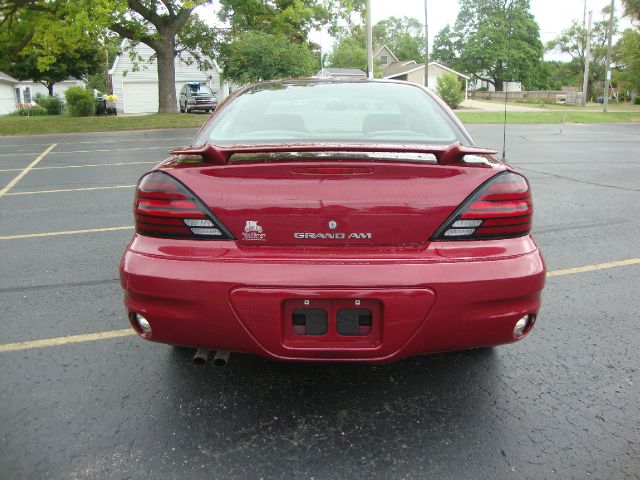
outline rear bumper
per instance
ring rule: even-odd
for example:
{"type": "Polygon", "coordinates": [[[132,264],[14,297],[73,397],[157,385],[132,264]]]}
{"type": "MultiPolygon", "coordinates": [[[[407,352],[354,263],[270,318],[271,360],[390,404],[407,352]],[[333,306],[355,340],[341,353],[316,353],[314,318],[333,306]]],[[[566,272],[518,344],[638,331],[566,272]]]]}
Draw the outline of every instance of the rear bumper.
{"type": "Polygon", "coordinates": [[[122,260],[120,270],[127,311],[142,314],[152,325],[152,334],[137,333],[150,340],[179,345],[243,352],[284,360],[351,361],[390,361],[413,355],[502,344],[515,341],[512,331],[517,320],[526,314],[538,314],[546,266],[532,237],[486,242],[433,242],[427,249],[387,253],[358,251],[358,257],[321,251],[301,254],[290,251],[239,249],[234,242],[204,242],[154,239],[135,235],[122,260]],[[290,321],[287,304],[306,301],[310,307],[326,305],[326,301],[351,302],[375,302],[379,307],[379,323],[370,338],[292,338],[289,331],[290,321]]]}

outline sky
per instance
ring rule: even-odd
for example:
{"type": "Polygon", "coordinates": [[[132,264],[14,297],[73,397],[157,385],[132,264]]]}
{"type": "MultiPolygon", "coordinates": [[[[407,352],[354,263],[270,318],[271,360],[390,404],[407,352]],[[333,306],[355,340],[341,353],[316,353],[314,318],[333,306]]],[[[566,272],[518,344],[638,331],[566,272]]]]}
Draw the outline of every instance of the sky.
{"type": "MultiPolygon", "coordinates": [[[[568,27],[574,18],[582,22],[585,0],[530,0],[531,10],[540,26],[541,38],[544,44],[559,35],[562,30],[568,27]]],[[[424,18],[424,0],[372,0],[372,20],[374,24],[383,19],[393,16],[399,17],[406,16],[414,17],[423,22],[424,18]]],[[[459,9],[458,2],[454,0],[428,0],[428,16],[430,45],[433,45],[433,38],[445,25],[454,23],[459,9]]],[[[311,32],[310,39],[322,46],[323,51],[327,51],[332,48],[334,41],[327,32],[311,32]]],[[[592,9],[594,22],[602,19],[601,11],[603,7],[610,4],[610,0],[586,0],[587,12],[592,9]]],[[[214,22],[216,7],[208,7],[207,11],[199,10],[200,15],[208,21],[214,22]]],[[[569,60],[561,54],[549,52],[544,55],[546,60],[569,60]]],[[[620,16],[622,9],[621,0],[615,0],[616,14],[620,16]]],[[[622,19],[620,23],[621,30],[630,26],[628,19],[622,19]]]]}

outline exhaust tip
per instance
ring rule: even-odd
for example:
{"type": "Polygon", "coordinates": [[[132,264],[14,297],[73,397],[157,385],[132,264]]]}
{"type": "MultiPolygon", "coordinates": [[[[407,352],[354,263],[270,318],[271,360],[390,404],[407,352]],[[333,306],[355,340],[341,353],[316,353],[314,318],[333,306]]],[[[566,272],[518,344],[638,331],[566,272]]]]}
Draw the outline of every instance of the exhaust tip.
{"type": "Polygon", "coordinates": [[[227,363],[231,352],[222,350],[221,351],[217,351],[214,357],[213,362],[214,366],[219,367],[224,367],[227,363]]]}
{"type": "Polygon", "coordinates": [[[192,361],[194,365],[204,365],[207,361],[209,354],[209,350],[200,348],[198,349],[197,349],[195,353],[192,361]]]}

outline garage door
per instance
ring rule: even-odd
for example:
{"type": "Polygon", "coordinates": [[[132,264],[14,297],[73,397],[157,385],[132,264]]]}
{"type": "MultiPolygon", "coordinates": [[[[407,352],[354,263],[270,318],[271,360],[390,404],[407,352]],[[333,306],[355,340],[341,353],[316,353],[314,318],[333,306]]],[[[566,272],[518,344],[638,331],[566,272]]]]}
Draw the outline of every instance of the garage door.
{"type": "MultiPolygon", "coordinates": [[[[158,83],[153,82],[123,82],[123,111],[128,114],[133,113],[156,113],[158,110],[158,83]]],[[[177,93],[184,82],[181,82],[179,86],[176,82],[177,93]]]]}

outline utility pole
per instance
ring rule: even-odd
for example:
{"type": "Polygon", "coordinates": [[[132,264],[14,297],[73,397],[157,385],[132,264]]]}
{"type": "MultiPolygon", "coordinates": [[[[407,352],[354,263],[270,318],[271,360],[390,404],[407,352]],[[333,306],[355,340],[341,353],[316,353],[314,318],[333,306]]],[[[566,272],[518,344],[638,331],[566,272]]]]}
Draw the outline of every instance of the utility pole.
{"type": "Polygon", "coordinates": [[[586,106],[587,101],[588,89],[588,83],[590,64],[590,47],[591,43],[592,21],[592,11],[589,11],[588,23],[586,44],[585,57],[585,64],[583,80],[583,84],[582,93],[583,91],[582,105],[586,106]]]}
{"type": "Polygon", "coordinates": [[[605,77],[605,82],[603,108],[603,112],[606,113],[608,112],[608,103],[609,89],[611,77],[610,63],[611,61],[612,37],[614,24],[614,0],[611,0],[610,15],[610,22],[608,34],[608,44],[606,60],[605,77]]]}
{"type": "Polygon", "coordinates": [[[371,0],[367,0],[366,11],[367,9],[366,30],[366,42],[367,64],[367,78],[371,79],[374,78],[373,54],[372,35],[371,4],[371,0]]]}
{"type": "Polygon", "coordinates": [[[425,54],[424,79],[424,83],[425,87],[429,87],[429,50],[428,27],[428,0],[424,0],[425,29],[425,54]]]}

